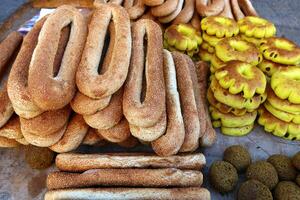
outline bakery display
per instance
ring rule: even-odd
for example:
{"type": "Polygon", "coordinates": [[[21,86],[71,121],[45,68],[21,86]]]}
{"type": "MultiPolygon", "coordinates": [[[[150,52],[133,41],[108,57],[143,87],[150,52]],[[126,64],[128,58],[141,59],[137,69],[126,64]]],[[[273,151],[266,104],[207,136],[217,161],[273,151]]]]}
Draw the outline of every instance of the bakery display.
{"type": "MultiPolygon", "coordinates": [[[[255,148],[247,144],[231,146],[225,150],[222,161],[214,161],[214,148],[209,148],[219,139],[217,146],[221,150],[233,141],[242,143],[242,139],[226,136],[246,136],[256,127],[256,120],[268,132],[288,140],[300,140],[299,127],[300,122],[299,111],[298,81],[300,58],[299,46],[286,38],[276,37],[276,26],[269,20],[259,17],[249,0],[213,0],[209,1],[195,0],[115,0],[109,1],[95,0],[86,4],[75,2],[71,6],[53,1],[44,5],[58,8],[33,20],[32,27],[23,33],[25,37],[14,31],[0,43],[0,49],[4,52],[0,56],[0,101],[5,103],[0,105],[0,147],[15,148],[25,152],[25,160],[32,169],[48,169],[56,158],[56,171],[50,168],[48,172],[46,199],[210,199],[215,197],[203,185],[209,189],[212,187],[222,195],[234,191],[238,199],[261,199],[283,198],[294,193],[299,169],[297,155],[292,159],[284,155],[273,155],[263,161],[251,156],[255,148]],[[210,170],[201,171],[206,163],[206,158],[199,150],[209,157],[210,170]],[[225,136],[218,136],[219,129],[225,136]],[[246,179],[241,185],[239,178],[246,179]],[[225,137],[232,141],[226,142],[225,137]],[[284,181],[292,182],[285,185],[284,181]]],[[[264,140],[265,135],[260,135],[256,148],[264,151],[264,145],[276,139],[264,140]]],[[[253,135],[244,137],[253,143],[253,135]]],[[[291,141],[286,141],[286,149],[291,141]]]]}

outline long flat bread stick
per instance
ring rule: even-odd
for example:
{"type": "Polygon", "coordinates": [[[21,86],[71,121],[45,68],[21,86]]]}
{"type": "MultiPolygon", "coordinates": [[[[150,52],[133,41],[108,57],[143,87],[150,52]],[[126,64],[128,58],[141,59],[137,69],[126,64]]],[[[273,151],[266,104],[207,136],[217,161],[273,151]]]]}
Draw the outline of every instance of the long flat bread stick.
{"type": "Polygon", "coordinates": [[[111,168],[145,168],[149,167],[156,168],[169,168],[188,169],[192,169],[199,170],[205,165],[206,161],[204,155],[200,153],[185,155],[177,155],[164,157],[160,157],[153,154],[145,154],[147,155],[139,154],[127,154],[123,155],[113,154],[85,154],[67,153],[57,155],[56,160],[56,165],[59,169],[63,171],[78,172],[82,172],[90,169],[111,168]]]}
{"type": "Polygon", "coordinates": [[[96,188],[74,189],[64,189],[49,191],[45,194],[45,200],[59,200],[63,199],[66,200],[83,200],[81,199],[90,200],[105,200],[154,200],[152,199],[159,200],[210,200],[210,193],[207,189],[198,187],[191,187],[189,188],[96,188]]]}
{"type": "Polygon", "coordinates": [[[47,187],[49,190],[53,189],[76,188],[99,186],[115,186],[138,187],[182,187],[201,186],[203,181],[203,176],[200,171],[190,170],[181,170],[173,168],[169,168],[165,169],[94,169],[86,171],[80,174],[79,173],[59,172],[54,172],[48,175],[47,180],[47,187]]]}

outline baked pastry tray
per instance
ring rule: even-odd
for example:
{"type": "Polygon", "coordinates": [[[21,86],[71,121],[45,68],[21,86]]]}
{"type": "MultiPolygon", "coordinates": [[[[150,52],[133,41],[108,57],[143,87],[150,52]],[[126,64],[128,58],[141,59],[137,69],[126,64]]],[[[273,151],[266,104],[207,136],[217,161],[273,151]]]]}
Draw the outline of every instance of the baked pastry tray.
{"type": "MultiPolygon", "coordinates": [[[[279,153],[291,156],[300,150],[300,142],[294,141],[289,141],[275,137],[265,132],[262,127],[256,125],[255,129],[249,134],[243,137],[231,137],[222,135],[217,128],[217,141],[212,147],[196,150],[204,153],[207,160],[207,164],[204,170],[204,187],[208,188],[211,193],[211,198],[214,199],[230,200],[234,198],[236,191],[225,195],[222,195],[211,188],[207,179],[208,168],[213,161],[222,159],[222,154],[226,148],[231,145],[238,144],[244,145],[250,152],[253,160],[267,159],[270,155],[279,153]]],[[[56,170],[54,166],[46,170],[33,170],[25,163],[24,156],[24,152],[22,148],[17,148],[13,149],[0,149],[0,200],[29,199],[35,200],[43,198],[45,191],[45,182],[47,174],[51,171],[56,170]]],[[[289,19],[295,17],[300,18],[297,7],[300,8],[300,4],[293,0],[281,0],[275,2],[253,1],[254,6],[263,17],[272,19],[278,29],[278,36],[285,32],[285,36],[300,44],[300,39],[297,35],[300,25],[300,21],[289,19]],[[283,4],[287,6],[278,6],[283,4]],[[289,23],[289,27],[285,26],[289,23]],[[291,13],[288,15],[285,13],[291,13]]],[[[17,30],[19,27],[38,13],[41,7],[51,7],[51,1],[41,1],[29,2],[21,0],[17,9],[11,13],[5,21],[0,22],[0,41],[12,30],[17,30]]],[[[152,152],[149,147],[141,145],[131,149],[126,149],[118,146],[110,145],[99,147],[92,147],[82,146],[77,150],[84,153],[103,152],[152,152]]],[[[88,7],[92,5],[92,0],[76,1],[64,0],[60,3],[68,3],[79,4],[83,7],[88,7]]],[[[5,9],[5,5],[0,5],[0,9],[5,9]]]]}

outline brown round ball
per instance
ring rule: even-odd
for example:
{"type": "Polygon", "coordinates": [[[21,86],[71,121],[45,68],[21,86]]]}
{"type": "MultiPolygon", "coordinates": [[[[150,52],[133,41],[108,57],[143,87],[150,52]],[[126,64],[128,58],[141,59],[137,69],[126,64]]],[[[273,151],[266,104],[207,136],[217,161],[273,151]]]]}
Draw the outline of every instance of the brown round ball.
{"type": "Polygon", "coordinates": [[[292,162],[296,169],[300,170],[300,150],[298,153],[293,156],[292,161],[292,162]]]}
{"type": "Polygon", "coordinates": [[[238,176],[237,171],[234,166],[227,162],[223,161],[215,161],[211,166],[209,171],[209,175],[210,181],[213,187],[218,191],[223,193],[226,192],[233,190],[236,185],[238,180],[238,176]]]}
{"type": "Polygon", "coordinates": [[[300,200],[300,188],[293,182],[287,181],[283,181],[279,183],[278,184],[275,189],[274,194],[275,199],[278,200],[300,200]]]}
{"type": "Polygon", "coordinates": [[[239,188],[237,200],[273,200],[272,194],[268,187],[256,180],[249,180],[241,184],[240,188],[239,188]]]}
{"type": "Polygon", "coordinates": [[[50,167],[54,161],[55,153],[48,148],[36,147],[37,146],[28,145],[25,149],[25,158],[26,162],[30,165],[31,168],[36,169],[44,169],[50,167]]]}
{"type": "Polygon", "coordinates": [[[246,172],[246,175],[247,179],[252,179],[257,180],[264,184],[271,190],[275,187],[278,182],[278,176],[275,168],[269,163],[265,161],[257,161],[249,166],[246,172]]]}
{"type": "Polygon", "coordinates": [[[284,155],[277,154],[269,157],[267,161],[272,164],[275,168],[278,174],[279,180],[285,181],[289,181],[295,180],[297,173],[296,169],[294,167],[290,158],[289,157],[284,155]]]}
{"type": "Polygon", "coordinates": [[[297,186],[300,186],[300,173],[296,178],[295,182],[299,185],[297,186]]]}
{"type": "Polygon", "coordinates": [[[234,145],[227,148],[224,153],[223,160],[228,162],[232,164],[237,170],[239,172],[245,171],[247,168],[251,163],[251,157],[248,151],[243,146],[239,145],[234,145]]]}

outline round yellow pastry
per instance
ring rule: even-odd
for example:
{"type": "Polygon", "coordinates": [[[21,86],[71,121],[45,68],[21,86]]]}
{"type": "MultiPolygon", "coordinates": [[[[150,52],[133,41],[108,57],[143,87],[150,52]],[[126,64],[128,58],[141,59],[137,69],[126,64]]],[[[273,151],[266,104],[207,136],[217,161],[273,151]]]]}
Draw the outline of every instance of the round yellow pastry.
{"type": "Polygon", "coordinates": [[[279,110],[283,110],[290,113],[300,113],[300,104],[294,104],[288,101],[289,100],[284,100],[277,97],[273,90],[272,91],[271,87],[267,87],[267,94],[268,102],[275,108],[279,110]]]}
{"type": "Polygon", "coordinates": [[[209,44],[209,43],[205,41],[201,43],[200,47],[205,50],[206,50],[210,53],[214,53],[215,51],[214,47],[209,44]]]}
{"type": "Polygon", "coordinates": [[[240,37],[244,40],[248,42],[252,43],[257,47],[259,47],[262,43],[264,40],[265,39],[261,38],[247,37],[246,35],[242,34],[240,34],[240,37]]]}
{"type": "Polygon", "coordinates": [[[254,123],[251,124],[246,126],[240,127],[229,127],[221,126],[221,122],[220,120],[211,121],[214,128],[221,128],[221,130],[222,134],[230,136],[243,136],[249,133],[253,129],[254,125],[254,123]]]}
{"type": "Polygon", "coordinates": [[[239,33],[239,29],[238,25],[235,21],[235,20],[225,17],[219,16],[210,16],[203,19],[202,18],[201,25],[201,29],[209,35],[213,35],[219,38],[224,37],[231,37],[236,35],[239,33]]]}
{"type": "Polygon", "coordinates": [[[285,65],[280,64],[264,59],[263,58],[262,62],[257,65],[266,75],[271,77],[280,67],[288,67],[285,65]]]}
{"type": "Polygon", "coordinates": [[[217,70],[225,66],[226,64],[226,63],[219,59],[216,55],[217,54],[214,54],[211,59],[211,64],[213,68],[214,72],[211,73],[213,73],[217,70]]]}
{"type": "Polygon", "coordinates": [[[271,22],[265,19],[259,17],[253,16],[246,16],[238,21],[238,25],[241,33],[247,36],[247,37],[266,38],[274,36],[276,33],[276,29],[275,25],[271,22]]]}
{"type": "Polygon", "coordinates": [[[300,125],[298,124],[285,122],[279,119],[272,115],[269,111],[264,108],[264,106],[261,106],[258,111],[259,111],[259,115],[258,122],[261,126],[264,126],[265,131],[271,133],[276,136],[284,138],[290,140],[300,140],[300,125]]]}
{"type": "Polygon", "coordinates": [[[231,61],[227,62],[225,66],[215,72],[215,76],[219,83],[224,89],[228,89],[231,94],[235,94],[242,93],[244,98],[248,99],[252,98],[256,94],[261,94],[265,93],[266,85],[266,78],[262,71],[256,67],[250,64],[244,62],[238,61],[231,61]]]}
{"type": "Polygon", "coordinates": [[[177,25],[172,25],[165,30],[164,37],[164,47],[170,50],[171,51],[175,49],[181,51],[185,52],[190,52],[190,53],[199,48],[199,46],[202,42],[201,34],[197,30],[190,26],[185,24],[179,24],[177,25]]]}
{"type": "Polygon", "coordinates": [[[265,58],[274,62],[277,63],[289,65],[296,65],[300,63],[300,48],[293,42],[289,40],[284,38],[273,37],[264,40],[263,44],[261,44],[260,49],[260,50],[264,57],[265,58]]]}
{"type": "Polygon", "coordinates": [[[203,40],[207,42],[210,45],[214,47],[216,46],[218,42],[222,40],[224,38],[217,38],[219,37],[209,35],[204,32],[203,32],[202,36],[203,40]]]}
{"type": "Polygon", "coordinates": [[[232,136],[244,136],[251,132],[254,127],[254,123],[251,124],[246,126],[240,127],[233,127],[235,128],[230,127],[226,127],[222,126],[221,128],[221,132],[225,135],[232,136]]]}
{"type": "Polygon", "coordinates": [[[211,113],[211,116],[213,120],[218,120],[221,122],[221,126],[230,127],[240,127],[249,125],[253,123],[254,123],[255,120],[257,115],[257,111],[254,111],[250,113],[245,113],[244,115],[238,116],[235,115],[231,113],[226,113],[226,114],[219,111],[219,110],[212,106],[210,106],[209,109],[211,113]]]}
{"type": "Polygon", "coordinates": [[[198,54],[201,60],[205,61],[210,62],[213,55],[214,54],[210,53],[206,50],[200,48],[198,54]]]}
{"type": "Polygon", "coordinates": [[[215,98],[220,102],[234,108],[241,109],[247,109],[248,113],[258,108],[260,104],[264,102],[265,101],[267,96],[266,93],[264,93],[260,95],[256,95],[253,97],[249,99],[245,99],[242,94],[238,94],[234,95],[230,93],[226,89],[222,88],[214,76],[211,80],[211,84],[210,87],[213,93],[215,98]]]}
{"type": "Polygon", "coordinates": [[[264,107],[273,115],[279,119],[286,122],[292,122],[296,124],[300,124],[300,113],[289,113],[282,110],[277,109],[271,105],[267,100],[264,104],[264,107]]]}
{"type": "Polygon", "coordinates": [[[288,66],[290,67],[281,68],[275,72],[271,78],[271,86],[273,90],[278,97],[282,99],[286,99],[290,102],[296,104],[300,104],[300,68],[295,66],[288,66]]]}
{"type": "MultiPolygon", "coordinates": [[[[213,93],[211,89],[209,88],[207,92],[207,99],[210,105],[211,105],[217,109],[221,112],[226,114],[227,113],[231,113],[237,116],[241,116],[246,114],[247,110],[245,109],[240,109],[234,108],[220,102],[218,102],[216,98],[215,98],[213,93]]],[[[250,112],[252,112],[251,110],[250,112]]]]}
{"type": "Polygon", "coordinates": [[[241,37],[237,36],[238,37],[226,38],[222,39],[215,47],[215,51],[218,58],[222,60],[224,62],[235,60],[243,61],[249,63],[253,65],[256,65],[262,61],[262,56],[259,51],[254,44],[248,42],[242,39],[241,37]]]}

